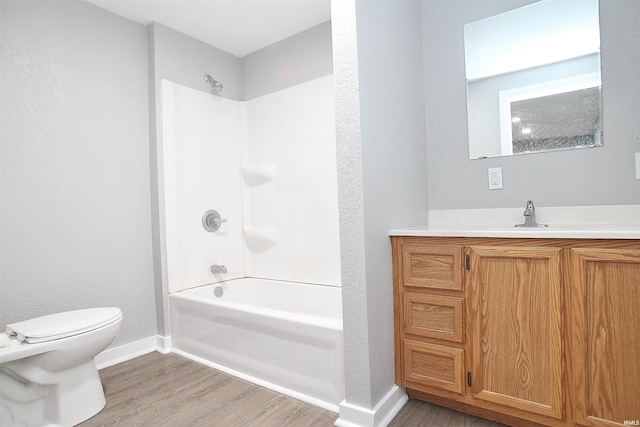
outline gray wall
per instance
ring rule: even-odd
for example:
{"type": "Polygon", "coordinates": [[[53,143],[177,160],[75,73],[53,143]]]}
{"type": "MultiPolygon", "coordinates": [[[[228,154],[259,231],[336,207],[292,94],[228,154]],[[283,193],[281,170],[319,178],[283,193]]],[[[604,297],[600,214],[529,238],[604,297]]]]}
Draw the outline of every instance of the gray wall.
{"type": "Polygon", "coordinates": [[[428,160],[427,164],[429,209],[493,208],[522,207],[527,199],[533,199],[537,206],[572,206],[640,203],[640,180],[635,180],[634,153],[640,151],[640,103],[640,86],[638,82],[640,63],[640,33],[637,28],[640,17],[640,3],[636,0],[601,0],[601,55],[603,90],[604,147],[592,149],[475,160],[468,159],[463,37],[463,25],[531,2],[525,0],[422,0],[423,40],[428,160]],[[487,167],[503,167],[504,190],[488,190],[487,167]]]}
{"type": "Polygon", "coordinates": [[[421,56],[420,5],[418,0],[400,0],[392,2],[384,0],[333,0],[332,5],[332,20],[334,40],[334,64],[337,88],[336,113],[339,199],[345,351],[346,403],[372,410],[394,385],[393,287],[390,243],[388,233],[391,228],[426,222],[427,205],[426,192],[423,79],[421,56]]]}
{"type": "Polygon", "coordinates": [[[248,100],[333,73],[332,58],[331,23],[326,22],[247,55],[242,58],[242,78],[243,100],[248,100]]]}
{"type": "Polygon", "coordinates": [[[0,325],[54,312],[91,307],[116,306],[124,311],[124,322],[116,344],[154,336],[156,332],[152,267],[150,215],[147,86],[147,38],[145,28],[84,2],[64,0],[55,1],[1,0],[0,5],[1,52],[0,81],[0,325]]]}

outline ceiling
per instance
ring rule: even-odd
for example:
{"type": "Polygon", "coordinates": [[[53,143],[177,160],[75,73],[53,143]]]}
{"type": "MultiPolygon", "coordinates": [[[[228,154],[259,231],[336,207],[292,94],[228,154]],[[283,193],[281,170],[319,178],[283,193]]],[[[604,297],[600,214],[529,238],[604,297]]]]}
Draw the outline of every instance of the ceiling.
{"type": "Polygon", "coordinates": [[[330,0],[86,0],[95,5],[136,22],[147,25],[152,22],[157,22],[239,57],[243,56],[324,22],[330,20],[330,0]]]}

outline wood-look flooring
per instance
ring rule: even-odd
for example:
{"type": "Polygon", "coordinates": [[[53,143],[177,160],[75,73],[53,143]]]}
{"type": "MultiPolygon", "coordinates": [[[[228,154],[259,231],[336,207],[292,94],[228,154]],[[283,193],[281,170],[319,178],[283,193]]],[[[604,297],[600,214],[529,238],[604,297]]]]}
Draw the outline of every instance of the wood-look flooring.
{"type": "MultiPolygon", "coordinates": [[[[269,427],[275,426],[331,427],[339,416],[331,412],[258,386],[174,354],[164,355],[154,352],[105,369],[100,371],[107,401],[106,407],[94,417],[79,425],[83,427],[114,426],[121,427],[145,426],[160,427],[231,427],[240,426],[269,427]]],[[[391,427],[430,426],[452,426],[497,427],[502,425],[412,399],[404,407],[391,423],[391,427]]]]}

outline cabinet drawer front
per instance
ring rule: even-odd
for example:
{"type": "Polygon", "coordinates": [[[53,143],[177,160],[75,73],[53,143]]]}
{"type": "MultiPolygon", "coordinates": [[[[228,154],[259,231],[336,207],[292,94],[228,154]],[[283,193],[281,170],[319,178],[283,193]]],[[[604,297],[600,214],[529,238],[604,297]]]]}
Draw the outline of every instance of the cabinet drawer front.
{"type": "Polygon", "coordinates": [[[403,271],[402,278],[404,286],[411,286],[450,290],[463,290],[463,285],[462,275],[463,271],[463,247],[458,245],[444,246],[424,246],[404,245],[402,248],[402,265],[403,271]]]}
{"type": "Polygon", "coordinates": [[[463,359],[464,351],[461,349],[452,348],[431,344],[417,342],[408,340],[404,340],[404,352],[405,378],[411,388],[422,389],[422,386],[438,388],[439,389],[461,394],[463,391],[463,359]]]}
{"type": "Polygon", "coordinates": [[[463,298],[420,294],[412,293],[406,293],[404,296],[404,305],[405,309],[404,318],[405,323],[404,326],[405,333],[418,335],[430,338],[445,340],[463,344],[463,298]]]}

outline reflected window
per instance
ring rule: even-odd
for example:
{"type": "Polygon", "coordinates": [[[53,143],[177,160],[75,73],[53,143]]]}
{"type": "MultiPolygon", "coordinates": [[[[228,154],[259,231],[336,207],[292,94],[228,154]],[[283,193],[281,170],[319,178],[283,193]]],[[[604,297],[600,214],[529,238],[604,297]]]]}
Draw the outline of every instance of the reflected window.
{"type": "Polygon", "coordinates": [[[602,142],[601,86],[599,73],[595,73],[546,83],[503,91],[499,93],[502,155],[519,154],[601,146],[602,142]]]}

